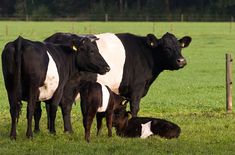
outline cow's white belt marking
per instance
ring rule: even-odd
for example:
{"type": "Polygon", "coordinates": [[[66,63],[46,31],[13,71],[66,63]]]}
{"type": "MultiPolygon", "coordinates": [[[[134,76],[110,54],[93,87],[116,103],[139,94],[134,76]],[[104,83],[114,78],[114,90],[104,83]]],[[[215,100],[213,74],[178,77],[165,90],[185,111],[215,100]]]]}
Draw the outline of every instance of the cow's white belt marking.
{"type": "Polygon", "coordinates": [[[100,112],[105,112],[108,106],[110,95],[110,94],[106,86],[101,84],[102,90],[102,105],[103,106],[99,107],[97,111],[100,112]]]}
{"type": "Polygon", "coordinates": [[[47,51],[47,54],[49,58],[48,66],[46,76],[44,83],[44,85],[40,87],[39,88],[39,99],[40,101],[44,101],[50,99],[51,99],[59,84],[59,76],[55,61],[53,59],[49,53],[47,51]]]}
{"type": "Polygon", "coordinates": [[[140,138],[144,138],[143,139],[148,137],[149,136],[153,134],[153,132],[151,130],[151,121],[148,122],[144,124],[141,124],[141,134],[140,138]]]}
{"type": "Polygon", "coordinates": [[[100,34],[95,36],[100,39],[96,41],[100,53],[110,67],[110,71],[108,72],[104,75],[99,75],[98,73],[97,82],[109,86],[110,89],[116,93],[119,94],[119,91],[118,91],[120,84],[122,80],[124,67],[125,59],[126,59],[125,50],[123,45],[121,41],[115,34],[109,33],[103,33],[105,34],[100,34]]]}

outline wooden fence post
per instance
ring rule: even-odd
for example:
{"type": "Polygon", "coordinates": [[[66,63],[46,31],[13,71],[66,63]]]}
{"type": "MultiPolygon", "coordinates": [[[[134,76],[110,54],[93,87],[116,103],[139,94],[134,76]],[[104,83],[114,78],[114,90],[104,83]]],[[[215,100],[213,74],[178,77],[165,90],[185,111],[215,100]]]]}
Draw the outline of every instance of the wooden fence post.
{"type": "Polygon", "coordinates": [[[105,22],[108,22],[109,20],[108,14],[105,14],[105,22]]]}
{"type": "Polygon", "coordinates": [[[227,112],[232,112],[232,58],[231,54],[228,54],[227,52],[226,57],[226,108],[227,112]]]}
{"type": "Polygon", "coordinates": [[[184,20],[184,14],[181,14],[181,22],[185,21],[184,20]]]}

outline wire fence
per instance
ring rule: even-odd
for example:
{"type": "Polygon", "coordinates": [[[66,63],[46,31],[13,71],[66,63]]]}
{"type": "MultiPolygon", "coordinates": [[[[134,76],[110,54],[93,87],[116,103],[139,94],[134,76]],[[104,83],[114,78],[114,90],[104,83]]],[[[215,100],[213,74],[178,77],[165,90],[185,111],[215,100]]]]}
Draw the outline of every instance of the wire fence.
{"type": "Polygon", "coordinates": [[[31,16],[25,15],[27,16],[0,16],[0,20],[23,21],[152,21],[161,21],[165,22],[169,21],[172,22],[176,21],[187,22],[229,22],[234,21],[234,17],[232,16],[218,15],[184,15],[186,14],[170,15],[166,16],[160,15],[150,15],[152,16],[144,15],[121,15],[101,14],[86,14],[86,15],[66,16],[59,16],[61,17],[55,16],[31,16]]]}

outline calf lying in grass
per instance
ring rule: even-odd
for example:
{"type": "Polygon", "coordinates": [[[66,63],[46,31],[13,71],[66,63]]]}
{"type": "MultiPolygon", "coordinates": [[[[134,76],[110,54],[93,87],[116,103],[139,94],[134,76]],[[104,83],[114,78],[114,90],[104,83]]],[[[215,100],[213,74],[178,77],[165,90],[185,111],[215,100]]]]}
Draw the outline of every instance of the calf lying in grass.
{"type": "Polygon", "coordinates": [[[100,84],[96,82],[93,82],[83,81],[80,88],[81,106],[82,113],[83,117],[83,124],[85,131],[85,138],[88,143],[90,140],[90,131],[92,122],[96,114],[97,124],[97,135],[98,135],[102,125],[102,118],[106,116],[106,122],[108,130],[108,136],[111,137],[112,135],[112,124],[113,114],[115,109],[122,109],[127,102],[127,100],[111,91],[108,87],[100,84]]]}
{"type": "Polygon", "coordinates": [[[122,109],[115,110],[113,120],[113,125],[116,129],[116,131],[117,135],[125,137],[135,137],[146,138],[151,135],[159,135],[160,137],[169,139],[174,138],[178,138],[180,134],[181,130],[179,126],[173,123],[163,119],[154,118],[146,117],[133,117],[129,119],[130,113],[131,112],[127,112],[125,108],[120,108],[122,109]]]}

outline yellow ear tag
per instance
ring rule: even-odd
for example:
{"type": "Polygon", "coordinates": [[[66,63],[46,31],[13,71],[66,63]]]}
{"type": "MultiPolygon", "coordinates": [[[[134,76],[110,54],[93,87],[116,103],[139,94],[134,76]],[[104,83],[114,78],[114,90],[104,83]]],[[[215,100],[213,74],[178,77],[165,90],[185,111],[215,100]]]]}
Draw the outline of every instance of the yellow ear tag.
{"type": "Polygon", "coordinates": [[[152,46],[154,46],[154,43],[152,42],[149,44],[152,46]]]}
{"type": "Polygon", "coordinates": [[[72,48],[74,51],[78,51],[78,48],[77,50],[76,46],[73,45],[72,48]]]}
{"type": "Polygon", "coordinates": [[[185,43],[181,43],[181,47],[184,47],[185,45],[185,43]]]}
{"type": "Polygon", "coordinates": [[[126,104],[126,100],[122,101],[121,105],[125,105],[126,104]]]}

